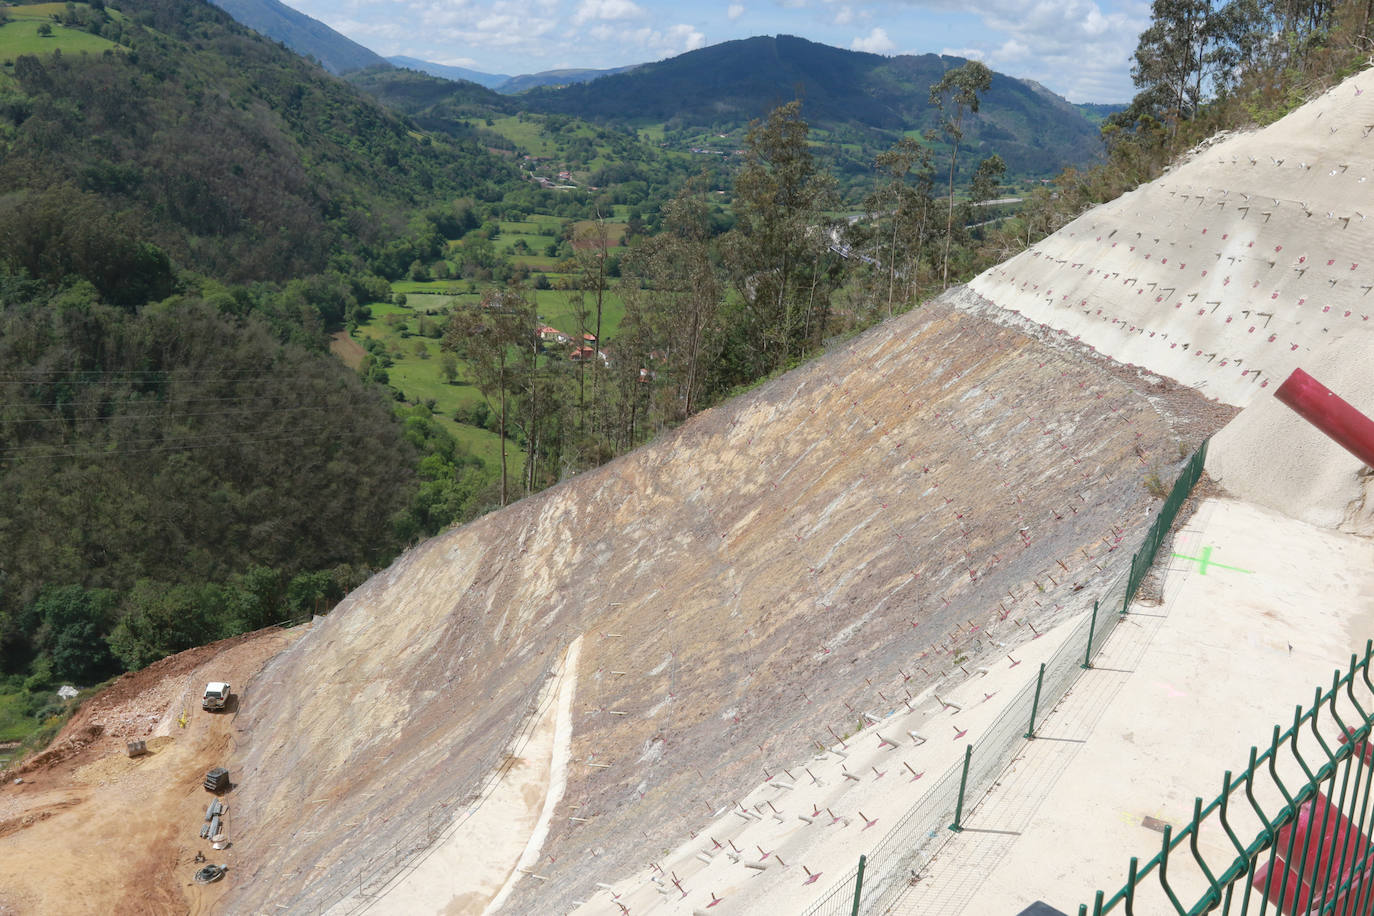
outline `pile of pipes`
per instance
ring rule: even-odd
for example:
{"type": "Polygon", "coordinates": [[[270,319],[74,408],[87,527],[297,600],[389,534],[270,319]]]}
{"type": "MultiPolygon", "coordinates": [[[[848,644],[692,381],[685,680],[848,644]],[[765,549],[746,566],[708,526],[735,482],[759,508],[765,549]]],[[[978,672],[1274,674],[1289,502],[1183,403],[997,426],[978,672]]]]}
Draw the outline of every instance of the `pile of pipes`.
{"type": "Polygon", "coordinates": [[[208,807],[205,816],[205,823],[201,826],[200,837],[209,839],[213,842],[223,842],[222,823],[222,817],[227,809],[226,805],[219,799],[214,799],[208,807]]]}

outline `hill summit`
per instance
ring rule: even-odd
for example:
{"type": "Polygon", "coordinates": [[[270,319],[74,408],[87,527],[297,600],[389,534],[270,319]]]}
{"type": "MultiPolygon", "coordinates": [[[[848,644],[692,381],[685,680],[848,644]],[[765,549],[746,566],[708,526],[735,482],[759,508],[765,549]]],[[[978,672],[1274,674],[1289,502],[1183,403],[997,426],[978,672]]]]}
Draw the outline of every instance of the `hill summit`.
{"type": "MultiPolygon", "coordinates": [[[[800,96],[808,122],[814,127],[906,132],[937,128],[940,114],[928,103],[929,89],[948,71],[967,62],[961,58],[931,54],[888,57],[832,47],[794,36],[780,35],[729,41],[585,83],[554,89],[534,89],[520,96],[524,105],[535,110],[564,113],[599,121],[664,122],[671,127],[726,127],[762,117],[777,106],[800,96]]],[[[1098,131],[1076,107],[1037,84],[997,73],[978,113],[966,125],[967,143],[1001,154],[1012,172],[1052,173],[1067,163],[1084,163],[1099,156],[1101,145],[1098,131]]]]}

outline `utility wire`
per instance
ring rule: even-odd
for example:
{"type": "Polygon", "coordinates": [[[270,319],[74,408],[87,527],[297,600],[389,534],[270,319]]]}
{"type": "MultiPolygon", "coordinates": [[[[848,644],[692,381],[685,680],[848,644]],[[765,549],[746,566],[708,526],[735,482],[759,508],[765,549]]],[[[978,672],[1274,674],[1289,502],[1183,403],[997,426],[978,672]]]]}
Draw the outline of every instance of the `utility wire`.
{"type": "MultiPolygon", "coordinates": [[[[184,437],[152,447],[144,448],[118,448],[107,450],[93,450],[41,451],[42,446],[20,446],[0,449],[0,461],[35,460],[72,457],[89,458],[102,458],[170,451],[182,451],[238,444],[314,439],[314,434],[331,428],[322,426],[302,428],[287,434],[268,436],[236,436],[224,433],[219,433],[202,436],[184,437]]],[[[142,442],[163,442],[158,439],[134,440],[135,444],[142,442]]]]}

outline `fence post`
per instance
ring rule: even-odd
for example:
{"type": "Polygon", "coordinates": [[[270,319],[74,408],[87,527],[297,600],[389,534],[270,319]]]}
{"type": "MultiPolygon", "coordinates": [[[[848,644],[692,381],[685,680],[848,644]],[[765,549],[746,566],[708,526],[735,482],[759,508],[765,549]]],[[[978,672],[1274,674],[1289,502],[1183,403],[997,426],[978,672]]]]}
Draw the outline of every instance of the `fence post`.
{"type": "Polygon", "coordinates": [[[1098,601],[1094,600],[1094,607],[1090,621],[1090,627],[1084,661],[1081,666],[1082,669],[1092,669],[1091,659],[1093,639],[1095,631],[1095,624],[1098,611],[1098,601]]]}
{"type": "Polygon", "coordinates": [[[866,860],[866,855],[861,854],[857,870],[856,883],[851,913],[851,916],[858,916],[861,897],[861,892],[866,860]]]}
{"type": "Polygon", "coordinates": [[[963,765],[954,823],[949,826],[952,831],[959,832],[963,830],[962,823],[962,811],[965,797],[966,785],[972,750],[972,744],[966,746],[966,752],[963,765]]]}
{"type": "Polygon", "coordinates": [[[1045,668],[1045,663],[1041,662],[1039,669],[1031,714],[1029,728],[1028,732],[1023,736],[1027,739],[1033,739],[1036,737],[1035,732],[1035,722],[1041,690],[1045,668]]]}
{"type": "Polygon", "coordinates": [[[1129,604],[1133,595],[1136,570],[1136,566],[1139,554],[1133,554],[1130,571],[1128,575],[1121,613],[1124,615],[1129,613],[1129,604]]]}

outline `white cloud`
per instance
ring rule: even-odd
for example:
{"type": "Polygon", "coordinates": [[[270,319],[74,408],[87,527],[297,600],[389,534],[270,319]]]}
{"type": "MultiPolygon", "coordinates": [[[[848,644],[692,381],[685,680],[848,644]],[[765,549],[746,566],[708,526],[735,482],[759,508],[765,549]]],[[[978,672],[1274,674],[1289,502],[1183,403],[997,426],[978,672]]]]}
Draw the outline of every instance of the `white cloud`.
{"type": "Polygon", "coordinates": [[[851,24],[855,18],[855,14],[852,6],[844,5],[838,9],[832,21],[834,25],[842,26],[851,24]]]}
{"type": "MultiPolygon", "coordinates": [[[[987,41],[974,40],[971,46],[943,52],[969,58],[978,57],[997,70],[1037,80],[1072,100],[1127,101],[1133,93],[1128,74],[1139,35],[1149,24],[1148,0],[982,0],[976,5],[963,6],[956,0],[905,0],[908,7],[945,10],[966,9],[980,18],[987,41]]],[[[878,0],[847,0],[872,4],[878,0]]]]}
{"type": "Polygon", "coordinates": [[[574,23],[580,24],[592,21],[611,21],[644,17],[644,10],[631,0],[582,0],[573,18],[574,23]]]}
{"type": "Polygon", "coordinates": [[[986,53],[983,49],[975,48],[942,48],[939,53],[941,55],[981,61],[985,59],[986,53]]]}
{"type": "Polygon", "coordinates": [[[678,46],[684,51],[688,51],[700,49],[706,45],[706,39],[704,34],[693,27],[685,24],[671,26],[667,31],[670,36],[678,41],[678,46]]]}
{"type": "Polygon", "coordinates": [[[880,27],[875,27],[868,35],[854,38],[850,46],[852,50],[880,54],[893,52],[897,46],[889,37],[886,30],[880,27]]]}
{"type": "Polygon", "coordinates": [[[636,46],[651,54],[666,57],[705,47],[706,42],[705,35],[692,26],[683,24],[674,25],[662,30],[649,27],[627,28],[622,25],[601,24],[588,29],[586,35],[595,40],[615,44],[620,47],[636,46]]]}
{"type": "Polygon", "coordinates": [[[736,21],[746,12],[746,8],[741,3],[733,3],[728,6],[726,16],[731,21],[736,21]]]}

